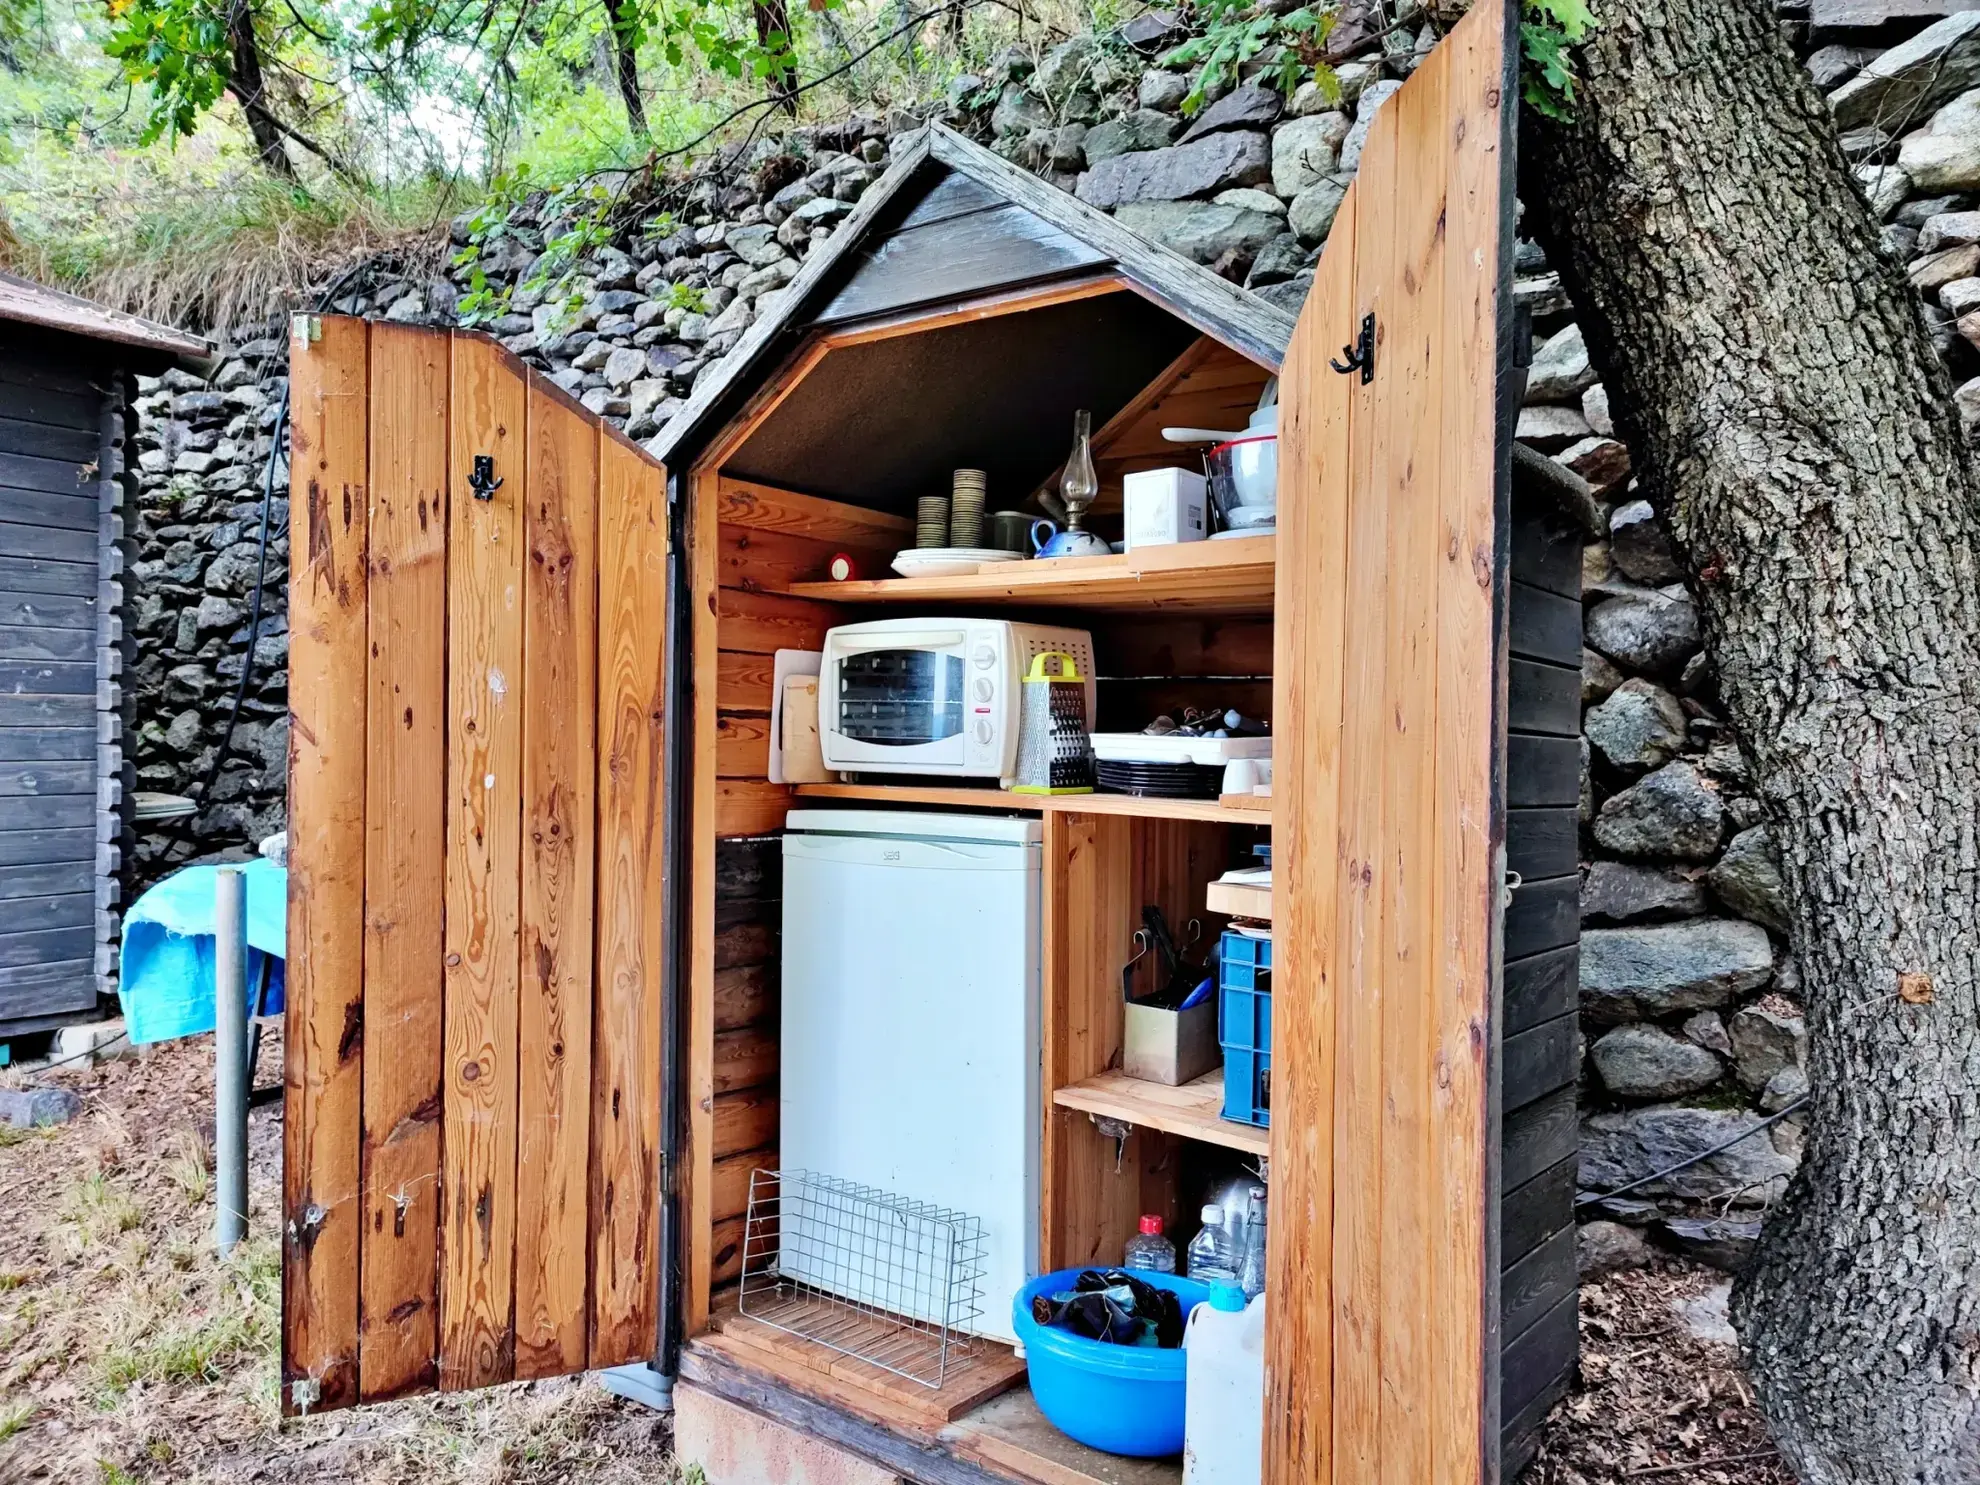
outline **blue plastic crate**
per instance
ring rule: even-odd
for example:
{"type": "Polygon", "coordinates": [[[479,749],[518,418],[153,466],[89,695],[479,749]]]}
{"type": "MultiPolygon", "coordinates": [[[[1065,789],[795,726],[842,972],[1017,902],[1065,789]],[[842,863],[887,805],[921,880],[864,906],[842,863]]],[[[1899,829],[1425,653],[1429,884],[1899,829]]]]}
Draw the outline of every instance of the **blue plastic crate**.
{"type": "Polygon", "coordinates": [[[1219,995],[1219,1038],[1224,1058],[1224,1099],[1222,1118],[1266,1128],[1270,1124],[1271,979],[1271,941],[1226,931],[1220,946],[1219,995]]]}

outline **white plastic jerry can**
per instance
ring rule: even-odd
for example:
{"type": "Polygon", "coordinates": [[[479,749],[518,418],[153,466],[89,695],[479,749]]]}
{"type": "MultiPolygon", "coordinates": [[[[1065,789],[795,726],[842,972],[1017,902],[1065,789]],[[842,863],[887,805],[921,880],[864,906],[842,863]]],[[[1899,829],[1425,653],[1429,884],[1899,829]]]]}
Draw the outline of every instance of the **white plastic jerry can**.
{"type": "Polygon", "coordinates": [[[1191,1312],[1185,1331],[1186,1383],[1184,1485],[1259,1485],[1262,1476],[1264,1295],[1246,1304],[1241,1286],[1225,1280],[1213,1283],[1209,1300],[1191,1312]]]}

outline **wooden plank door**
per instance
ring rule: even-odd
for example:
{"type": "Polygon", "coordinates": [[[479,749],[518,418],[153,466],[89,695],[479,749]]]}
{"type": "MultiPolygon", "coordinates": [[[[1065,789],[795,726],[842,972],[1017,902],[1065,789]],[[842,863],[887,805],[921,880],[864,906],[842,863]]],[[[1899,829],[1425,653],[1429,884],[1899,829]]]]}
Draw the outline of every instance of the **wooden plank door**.
{"type": "Polygon", "coordinates": [[[1266,1479],[1275,1485],[1476,1482],[1496,1475],[1495,994],[1503,850],[1504,538],[1509,449],[1497,391],[1509,337],[1516,10],[1507,0],[1481,0],[1376,115],[1355,185],[1344,200],[1283,367],[1275,718],[1280,776],[1274,825],[1278,901],[1270,1281],[1266,1479]],[[1373,375],[1347,364],[1372,316],[1373,375]]]}
{"type": "Polygon", "coordinates": [[[664,469],[485,338],[344,319],[298,317],[291,336],[293,471],[290,981],[285,1147],[283,1408],[292,1412],[620,1364],[651,1355],[658,1343],[664,644],[668,564],[664,469]]]}

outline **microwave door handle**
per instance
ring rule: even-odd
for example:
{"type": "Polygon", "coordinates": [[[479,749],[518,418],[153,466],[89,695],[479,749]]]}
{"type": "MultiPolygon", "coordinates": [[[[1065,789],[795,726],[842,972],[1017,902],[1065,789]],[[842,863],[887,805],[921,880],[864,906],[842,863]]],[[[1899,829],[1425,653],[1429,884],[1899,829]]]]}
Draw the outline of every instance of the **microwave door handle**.
{"type": "Polygon", "coordinates": [[[833,641],[835,648],[846,654],[866,653],[876,651],[911,649],[947,649],[961,647],[967,638],[964,631],[932,631],[928,632],[906,632],[869,636],[840,636],[833,641]]]}

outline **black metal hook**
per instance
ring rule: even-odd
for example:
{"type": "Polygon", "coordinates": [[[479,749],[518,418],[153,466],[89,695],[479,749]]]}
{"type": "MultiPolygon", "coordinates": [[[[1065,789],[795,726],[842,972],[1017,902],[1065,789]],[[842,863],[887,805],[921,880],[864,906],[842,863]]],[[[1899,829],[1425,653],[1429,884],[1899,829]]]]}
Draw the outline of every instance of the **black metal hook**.
{"type": "Polygon", "coordinates": [[[474,456],[468,484],[476,499],[485,501],[492,500],[493,493],[503,485],[504,480],[494,476],[493,456],[483,454],[474,456]]]}
{"type": "Polygon", "coordinates": [[[1375,362],[1375,315],[1371,312],[1363,317],[1357,343],[1342,347],[1345,364],[1340,360],[1330,360],[1329,364],[1336,372],[1345,375],[1359,370],[1361,383],[1366,385],[1372,382],[1375,362]]]}

